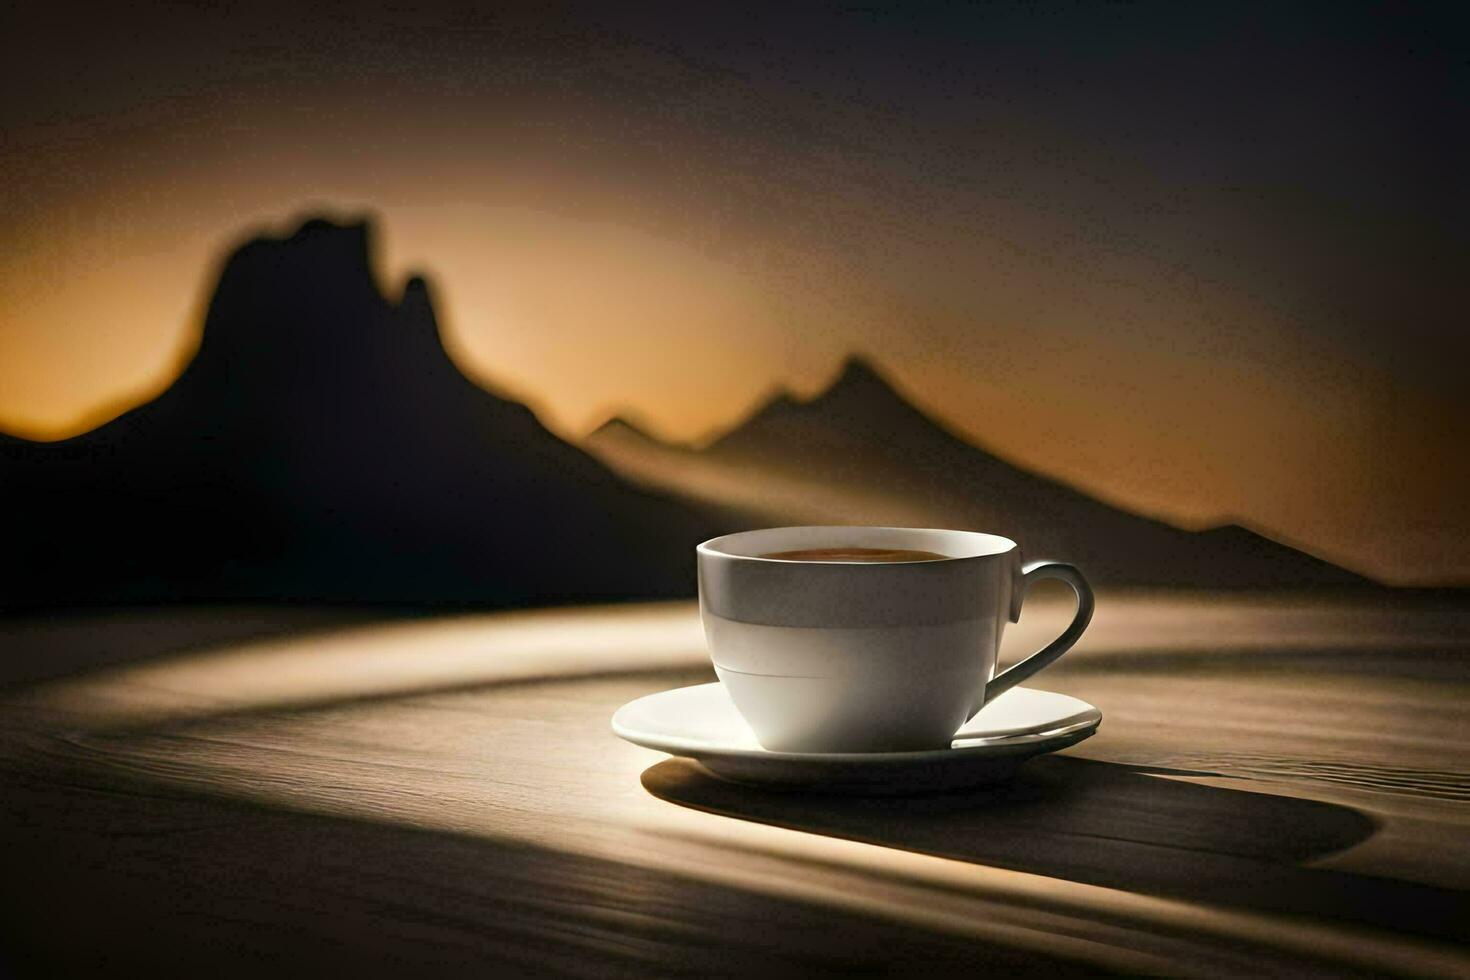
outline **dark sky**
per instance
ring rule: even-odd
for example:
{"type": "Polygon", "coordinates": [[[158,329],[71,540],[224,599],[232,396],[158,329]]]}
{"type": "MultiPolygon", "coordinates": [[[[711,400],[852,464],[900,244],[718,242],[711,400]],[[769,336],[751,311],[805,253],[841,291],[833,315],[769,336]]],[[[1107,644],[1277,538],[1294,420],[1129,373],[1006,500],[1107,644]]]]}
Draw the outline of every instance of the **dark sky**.
{"type": "Polygon", "coordinates": [[[669,437],[695,439],[732,424],[774,385],[816,391],[850,350],[870,353],[917,402],[1003,454],[1123,504],[1195,527],[1231,516],[1398,579],[1470,578],[1464,461],[1467,267],[1467,31],[1456,7],[1246,4],[801,5],[800,11],[618,4],[527,8],[405,3],[366,12],[356,5],[218,4],[91,9],[51,3],[0,14],[0,214],[8,247],[0,265],[0,428],[52,439],[94,424],[166,383],[193,342],[198,309],[223,250],[256,228],[282,229],[308,208],[377,216],[385,290],[412,268],[429,271],[454,355],[472,376],[532,403],[549,426],[572,439],[621,409],[669,437]]]}

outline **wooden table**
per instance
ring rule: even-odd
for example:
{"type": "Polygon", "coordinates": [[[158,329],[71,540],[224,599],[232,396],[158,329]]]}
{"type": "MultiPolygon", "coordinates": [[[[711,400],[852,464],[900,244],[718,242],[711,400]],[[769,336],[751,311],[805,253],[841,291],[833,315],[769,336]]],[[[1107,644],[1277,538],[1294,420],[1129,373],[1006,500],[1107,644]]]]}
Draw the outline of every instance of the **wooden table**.
{"type": "MultiPolygon", "coordinates": [[[[693,765],[618,741],[607,725],[616,706],[643,693],[711,678],[691,603],[404,618],[328,610],[167,609],[0,621],[7,685],[0,687],[1,973],[50,974],[141,966],[176,973],[332,972],[621,975],[891,972],[1470,973],[1470,678],[1466,608],[1445,601],[1263,600],[1105,595],[1089,637],[1038,685],[1088,698],[1106,715],[1099,735],[1059,755],[1036,760],[1007,788],[913,799],[853,799],[755,791],[716,781],[693,765]]],[[[1065,611],[1038,607],[1006,639],[1015,655],[1054,630],[1065,611]]]]}

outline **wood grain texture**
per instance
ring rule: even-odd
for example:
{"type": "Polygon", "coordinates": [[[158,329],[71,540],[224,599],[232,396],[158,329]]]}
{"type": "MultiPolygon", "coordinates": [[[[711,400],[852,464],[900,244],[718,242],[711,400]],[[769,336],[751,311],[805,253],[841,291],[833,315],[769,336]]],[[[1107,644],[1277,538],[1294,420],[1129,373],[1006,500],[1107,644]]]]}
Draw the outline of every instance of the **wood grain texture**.
{"type": "MultiPolygon", "coordinates": [[[[74,619],[0,622],[9,685],[0,690],[1,967],[23,976],[146,967],[162,972],[632,975],[1152,971],[1180,974],[1470,974],[1470,715],[1466,609],[1448,602],[1289,601],[1116,595],[1102,597],[1094,630],[1037,685],[1085,697],[1105,711],[1100,734],[1060,755],[1033,761],[1009,787],[915,799],[859,799],[753,791],[717,781],[695,765],[617,741],[607,719],[623,701],[666,687],[709,680],[694,610],[686,604],[363,621],[360,615],[289,613],[273,631],[268,610],[123,610],[89,626],[74,619]]],[[[1066,614],[1038,604],[1006,641],[1011,656],[1034,648],[1066,614]]]]}

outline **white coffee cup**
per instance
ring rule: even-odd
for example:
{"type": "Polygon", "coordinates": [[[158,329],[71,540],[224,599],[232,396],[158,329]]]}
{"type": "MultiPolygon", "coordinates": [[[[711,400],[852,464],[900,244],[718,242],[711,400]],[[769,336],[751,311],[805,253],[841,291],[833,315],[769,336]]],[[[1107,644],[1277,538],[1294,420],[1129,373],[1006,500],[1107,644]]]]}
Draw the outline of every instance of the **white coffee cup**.
{"type": "Polygon", "coordinates": [[[868,752],[924,750],[947,747],[957,729],[985,703],[1049,665],[1074,645],[1089,623],[1094,607],[1093,594],[1078,568],[1060,562],[1022,564],[1018,546],[1006,537],[969,531],[886,527],[810,526],[747,531],[714,538],[697,546],[701,616],[713,665],[734,704],[766,750],[796,752],[868,752]],[[1040,651],[995,676],[997,651],[1006,622],[1018,620],[1028,585],[1043,578],[1061,579],[1077,592],[1077,611],[1066,631],[1040,651]],[[760,557],[774,552],[852,547],[928,551],[946,556],[941,560],[885,562],[792,560],[760,557]]]}

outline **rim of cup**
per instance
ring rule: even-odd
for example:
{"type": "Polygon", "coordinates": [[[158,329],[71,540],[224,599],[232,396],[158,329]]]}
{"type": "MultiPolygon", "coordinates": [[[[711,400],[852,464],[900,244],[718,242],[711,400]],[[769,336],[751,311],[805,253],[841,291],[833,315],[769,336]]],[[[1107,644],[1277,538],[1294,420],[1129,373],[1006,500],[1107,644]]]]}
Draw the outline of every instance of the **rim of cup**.
{"type": "MultiPolygon", "coordinates": [[[[858,565],[878,567],[996,557],[1018,549],[1017,543],[1011,539],[994,533],[957,529],[873,525],[791,525],[733,532],[711,538],[695,546],[698,554],[725,559],[795,565],[858,565]],[[781,532],[822,531],[839,535],[850,532],[854,535],[877,532],[914,533],[935,540],[924,542],[912,542],[906,545],[890,544],[885,545],[843,544],[852,547],[918,547],[920,543],[932,546],[943,558],[875,563],[858,560],[828,559],[796,559],[776,558],[727,550],[739,539],[760,536],[778,536],[781,532]],[[940,547],[946,539],[968,541],[971,550],[964,554],[947,554],[940,547]]],[[[839,547],[844,545],[809,545],[809,547],[839,547]]]]}

